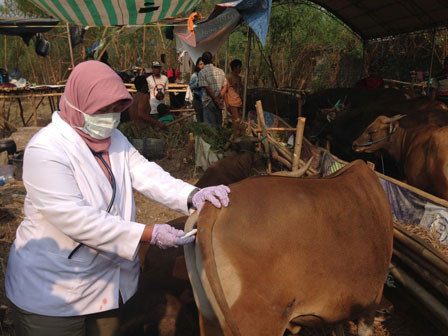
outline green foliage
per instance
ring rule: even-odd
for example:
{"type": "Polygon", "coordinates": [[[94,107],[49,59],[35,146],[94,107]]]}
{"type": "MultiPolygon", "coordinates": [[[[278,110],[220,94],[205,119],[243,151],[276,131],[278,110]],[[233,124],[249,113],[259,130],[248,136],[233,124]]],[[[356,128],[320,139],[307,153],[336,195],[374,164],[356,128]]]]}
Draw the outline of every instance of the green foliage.
{"type": "MultiPolygon", "coordinates": [[[[266,45],[262,47],[259,41],[254,37],[250,59],[249,86],[306,88],[314,90],[327,87],[352,85],[362,75],[362,44],[359,38],[340,22],[322,8],[308,1],[302,0],[281,0],[274,2],[266,45]]],[[[51,55],[45,58],[37,56],[34,51],[34,41],[27,47],[19,37],[7,36],[0,40],[0,56],[2,66],[10,71],[15,67],[19,68],[26,79],[33,83],[57,83],[67,79],[71,65],[65,24],[61,23],[58,27],[43,35],[51,42],[51,55]]],[[[376,63],[385,77],[397,79],[409,79],[409,70],[426,71],[429,67],[431,48],[430,33],[423,36],[407,36],[369,43],[366,64],[376,63]]],[[[161,54],[167,55],[164,68],[177,67],[177,58],[174,41],[167,40],[155,25],[146,27],[146,41],[143,41],[143,28],[129,28],[108,47],[109,62],[114,69],[122,71],[130,69],[134,65],[142,65],[136,61],[143,57],[143,66],[148,67],[152,60],[161,60],[161,54]],[[143,42],[146,49],[143,55],[143,42]]],[[[4,0],[0,5],[0,15],[9,17],[20,16],[34,17],[47,15],[28,0],[4,0]]],[[[86,32],[83,44],[74,47],[75,64],[85,60],[87,48],[104,36],[110,40],[114,28],[93,27],[86,32]]],[[[244,23],[229,37],[229,62],[237,58],[245,62],[247,45],[248,27],[244,23]]],[[[439,33],[437,40],[435,72],[439,67],[439,63],[446,53],[446,34],[439,33]]],[[[202,0],[196,10],[206,17],[210,14],[218,0],[202,0]]],[[[225,70],[225,59],[226,43],[217,54],[218,66],[225,70]]],[[[185,81],[190,74],[182,74],[185,81]]]]}
{"type": "Polygon", "coordinates": [[[191,122],[186,124],[189,129],[195,136],[199,136],[203,138],[205,142],[211,145],[211,149],[218,152],[224,152],[224,148],[233,131],[232,129],[228,128],[217,127],[216,129],[212,128],[208,123],[202,123],[191,122]]]}

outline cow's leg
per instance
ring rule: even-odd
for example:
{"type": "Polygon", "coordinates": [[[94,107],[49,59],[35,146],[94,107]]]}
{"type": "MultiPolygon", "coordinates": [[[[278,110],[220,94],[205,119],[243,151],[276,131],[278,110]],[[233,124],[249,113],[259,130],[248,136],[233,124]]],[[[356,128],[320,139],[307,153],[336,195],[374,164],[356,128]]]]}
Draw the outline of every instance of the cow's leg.
{"type": "Polygon", "coordinates": [[[333,331],[332,335],[337,336],[343,336],[345,335],[343,325],[343,323],[341,323],[339,324],[334,327],[334,331],[333,331]]]}
{"type": "Polygon", "coordinates": [[[374,328],[374,320],[377,308],[381,301],[382,296],[384,287],[382,286],[379,292],[374,304],[372,306],[358,321],[358,336],[373,336],[374,328]]]}
{"type": "Polygon", "coordinates": [[[358,336],[373,336],[374,324],[374,319],[375,311],[373,311],[371,315],[370,313],[369,316],[363,317],[359,319],[358,324],[358,336]]]}

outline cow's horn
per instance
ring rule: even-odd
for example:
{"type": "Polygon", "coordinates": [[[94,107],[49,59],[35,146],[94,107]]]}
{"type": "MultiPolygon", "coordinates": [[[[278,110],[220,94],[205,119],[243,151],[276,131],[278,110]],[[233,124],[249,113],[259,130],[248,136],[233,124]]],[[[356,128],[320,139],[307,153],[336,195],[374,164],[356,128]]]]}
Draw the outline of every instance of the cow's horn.
{"type": "Polygon", "coordinates": [[[407,115],[398,114],[400,115],[396,115],[390,118],[389,117],[389,122],[394,122],[399,120],[405,117],[407,115]]]}
{"type": "Polygon", "coordinates": [[[303,167],[296,171],[290,172],[282,171],[276,172],[272,174],[271,175],[287,177],[294,177],[299,178],[297,177],[302,177],[310,167],[313,159],[312,156],[303,167]]]}

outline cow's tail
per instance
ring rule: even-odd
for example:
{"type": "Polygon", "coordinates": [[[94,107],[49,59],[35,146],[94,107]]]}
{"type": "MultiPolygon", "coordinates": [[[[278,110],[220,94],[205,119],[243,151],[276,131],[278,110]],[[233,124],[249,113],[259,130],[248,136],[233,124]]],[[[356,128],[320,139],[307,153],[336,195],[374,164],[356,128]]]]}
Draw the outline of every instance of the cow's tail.
{"type": "Polygon", "coordinates": [[[217,270],[217,266],[213,246],[213,235],[216,222],[219,214],[219,210],[210,205],[203,207],[198,223],[198,241],[201,252],[205,272],[210,286],[216,299],[216,301],[223,315],[226,325],[222,326],[225,336],[241,336],[241,334],[235,320],[230,312],[230,308],[226,299],[217,270]]]}

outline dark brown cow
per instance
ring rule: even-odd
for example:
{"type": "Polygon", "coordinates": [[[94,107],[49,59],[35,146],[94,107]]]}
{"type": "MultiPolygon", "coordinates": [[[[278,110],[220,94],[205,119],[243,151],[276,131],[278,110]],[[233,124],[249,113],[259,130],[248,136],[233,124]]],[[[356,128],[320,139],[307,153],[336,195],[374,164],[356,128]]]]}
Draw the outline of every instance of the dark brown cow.
{"type": "Polygon", "coordinates": [[[401,166],[409,184],[442,198],[448,200],[448,126],[444,127],[439,127],[435,125],[425,125],[408,129],[405,129],[399,125],[399,120],[405,116],[399,115],[391,118],[384,116],[380,116],[371,124],[367,128],[359,138],[353,142],[353,149],[358,152],[373,152],[383,148],[391,154],[391,155],[401,166]]]}
{"type": "MultiPolygon", "coordinates": [[[[244,180],[231,186],[230,206],[219,210],[208,204],[204,206],[197,222],[198,231],[196,244],[184,246],[187,265],[199,307],[204,318],[201,326],[203,335],[219,335],[221,326],[224,335],[265,336],[282,336],[286,329],[298,332],[301,326],[316,326],[326,324],[335,324],[352,319],[360,319],[358,334],[362,336],[372,335],[374,312],[381,296],[392,253],[393,228],[391,210],[387,197],[376,175],[361,161],[356,161],[335,174],[323,179],[304,179],[280,177],[257,177],[244,180]],[[219,321],[219,326],[213,323],[219,321]]],[[[185,229],[190,230],[194,223],[189,219],[185,229]]]]}
{"type": "Polygon", "coordinates": [[[209,167],[195,185],[200,188],[203,188],[208,186],[221,184],[228,185],[239,181],[250,176],[252,167],[254,160],[254,154],[247,152],[245,153],[235,154],[218,161],[209,167]]]}

